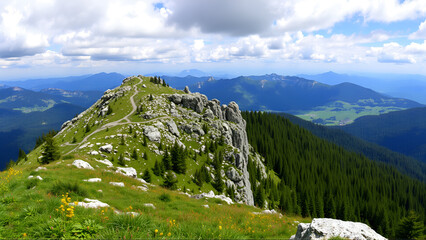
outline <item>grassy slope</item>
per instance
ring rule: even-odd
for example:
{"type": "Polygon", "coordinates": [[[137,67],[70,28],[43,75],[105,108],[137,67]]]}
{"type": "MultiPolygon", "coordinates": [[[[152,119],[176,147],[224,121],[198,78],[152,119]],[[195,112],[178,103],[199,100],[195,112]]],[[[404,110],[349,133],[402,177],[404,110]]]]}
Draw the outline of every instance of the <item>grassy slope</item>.
{"type": "MultiPolygon", "coordinates": [[[[150,185],[147,193],[133,187],[142,185],[138,180],[103,170],[110,170],[103,164],[95,161],[99,156],[87,155],[88,148],[68,153],[78,145],[70,145],[76,131],[77,144],[86,136],[102,126],[94,125],[95,121],[103,120],[103,124],[121,119],[131,112],[130,96],[135,92],[131,91],[111,104],[115,114],[102,118],[90,114],[96,109],[90,108],[84,116],[92,116],[88,122],[91,127],[90,132],[85,133],[85,122],[79,121],[75,129],[71,129],[56,137],[56,141],[60,148],[62,159],[47,165],[47,169],[38,172],[32,171],[39,166],[36,160],[41,155],[41,148],[36,149],[28,155],[29,160],[15,167],[20,173],[13,175],[11,171],[0,173],[0,234],[0,238],[41,237],[51,237],[55,229],[64,229],[68,233],[76,230],[76,223],[83,224],[85,231],[92,229],[93,236],[104,238],[131,237],[135,238],[160,237],[160,233],[165,234],[160,238],[169,238],[165,236],[170,232],[172,238],[287,238],[296,232],[296,221],[310,221],[297,216],[257,215],[251,213],[261,211],[256,208],[240,204],[229,205],[216,199],[200,200],[193,199],[179,192],[167,190],[157,186],[163,179],[152,174],[154,185],[150,185]],[[69,219],[56,210],[61,204],[61,195],[70,190],[71,201],[81,201],[86,197],[107,203],[116,210],[124,212],[138,212],[141,216],[133,217],[114,214],[112,209],[91,209],[75,208],[75,216],[69,219]],[[83,159],[91,164],[96,170],[78,169],[70,165],[75,159],[83,159]],[[96,177],[103,179],[101,183],[89,183],[81,180],[96,177]],[[124,182],[125,188],[111,186],[108,182],[124,182]],[[27,180],[28,175],[40,176],[45,180],[27,180]],[[143,205],[149,203],[155,204],[156,210],[143,205]],[[66,222],[62,226],[58,219],[62,219],[66,222]],[[93,220],[91,225],[84,220],[93,220]],[[103,227],[97,229],[96,224],[103,227]],[[155,235],[155,229],[160,230],[155,235]],[[202,207],[207,204],[209,208],[202,207]],[[88,229],[85,223],[90,225],[88,229]]],[[[107,142],[117,148],[114,165],[115,167],[118,155],[138,149],[138,153],[148,152],[149,160],[138,159],[126,163],[141,173],[146,169],[152,167],[155,161],[161,158],[148,150],[156,147],[157,143],[148,142],[148,148],[142,146],[140,138],[133,138],[129,131],[129,124],[124,124],[94,134],[87,140],[94,144],[91,150],[97,150],[97,143],[103,144],[107,142]],[[105,136],[126,132],[130,135],[125,141],[125,145],[118,145],[122,138],[114,138],[105,140],[105,136]]],[[[206,192],[212,189],[211,184],[204,184],[201,189],[191,181],[190,177],[197,167],[207,160],[207,155],[203,154],[196,161],[188,159],[188,168],[186,176],[178,174],[179,181],[178,188],[184,187],[193,193],[206,192]]],[[[176,90],[155,85],[144,79],[147,88],[138,87],[140,92],[133,98],[137,104],[141,99],[145,108],[149,108],[149,104],[146,100],[149,94],[174,93],[176,90]]],[[[129,120],[140,122],[140,126],[133,124],[133,131],[142,131],[144,119],[132,115],[129,120]]],[[[185,145],[195,148],[200,148],[200,142],[184,141],[185,145]]],[[[133,79],[128,85],[136,84],[138,79],[133,79]]]]}

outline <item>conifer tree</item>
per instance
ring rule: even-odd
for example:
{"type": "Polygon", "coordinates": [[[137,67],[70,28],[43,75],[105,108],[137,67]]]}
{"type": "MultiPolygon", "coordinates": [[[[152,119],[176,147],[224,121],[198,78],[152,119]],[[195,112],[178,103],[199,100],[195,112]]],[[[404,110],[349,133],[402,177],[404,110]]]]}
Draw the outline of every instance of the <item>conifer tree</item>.
{"type": "Polygon", "coordinates": [[[124,160],[125,162],[123,154],[119,154],[121,155],[118,157],[118,162],[117,163],[121,166],[125,166],[125,164],[124,160]]]}
{"type": "Polygon", "coordinates": [[[151,174],[149,170],[150,169],[146,169],[144,172],[142,177],[146,182],[151,183],[151,174]]]}
{"type": "Polygon", "coordinates": [[[177,183],[178,181],[174,173],[170,171],[169,170],[166,174],[164,181],[162,185],[164,187],[169,189],[174,190],[177,188],[177,183]]]}
{"type": "Polygon", "coordinates": [[[424,229],[424,225],[420,219],[419,216],[416,215],[414,211],[410,211],[408,215],[402,219],[401,220],[399,224],[396,232],[396,236],[399,238],[404,239],[415,239],[423,235],[424,229]]]}
{"type": "Polygon", "coordinates": [[[143,156],[143,159],[146,160],[150,159],[149,158],[149,157],[146,151],[145,152],[143,156]]]}
{"type": "Polygon", "coordinates": [[[131,157],[136,160],[138,160],[138,155],[136,149],[133,149],[133,151],[131,157]]]}
{"type": "Polygon", "coordinates": [[[24,150],[20,148],[18,154],[18,158],[17,162],[19,162],[23,160],[27,161],[27,159],[28,161],[27,156],[24,150]]]}
{"type": "Polygon", "coordinates": [[[39,161],[42,164],[47,164],[54,161],[59,159],[60,158],[60,154],[54,141],[53,136],[49,135],[46,135],[42,149],[42,155],[39,161]]]}
{"type": "Polygon", "coordinates": [[[166,149],[165,153],[164,153],[162,161],[165,169],[168,170],[172,170],[172,166],[171,157],[169,154],[168,150],[166,149]]]}

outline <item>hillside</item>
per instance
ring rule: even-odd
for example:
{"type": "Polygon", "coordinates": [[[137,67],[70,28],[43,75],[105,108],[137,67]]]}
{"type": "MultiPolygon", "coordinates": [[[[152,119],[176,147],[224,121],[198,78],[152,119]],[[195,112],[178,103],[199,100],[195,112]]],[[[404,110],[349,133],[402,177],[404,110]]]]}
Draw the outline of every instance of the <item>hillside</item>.
{"type": "Polygon", "coordinates": [[[27,237],[34,238],[83,236],[101,238],[267,238],[275,237],[288,238],[295,233],[298,221],[310,221],[297,216],[283,216],[272,211],[264,212],[250,205],[263,202],[253,196],[251,182],[257,183],[247,173],[248,159],[254,159],[258,168],[263,169],[263,159],[250,149],[245,130],[245,123],[236,104],[231,102],[228,106],[221,106],[215,101],[209,101],[201,94],[184,93],[150,81],[147,77],[126,78],[120,87],[108,92],[90,108],[66,123],[53,140],[61,156],[59,160],[40,165],[39,161],[45,161],[42,154],[51,141],[47,136],[44,144],[27,155],[27,160],[22,160],[11,170],[1,173],[1,178],[9,180],[2,183],[0,203],[0,238],[11,238],[27,237]],[[107,204],[99,209],[87,209],[79,206],[89,204],[89,198],[107,204]],[[76,168],[89,164],[93,169],[76,168]]]}
{"type": "Polygon", "coordinates": [[[358,119],[353,123],[349,125],[341,127],[342,130],[367,141],[375,143],[400,153],[410,156],[426,163],[426,138],[424,137],[426,134],[426,108],[416,108],[384,114],[377,116],[366,116],[358,119]]]}
{"type": "Polygon", "coordinates": [[[426,164],[416,159],[388,149],[372,142],[368,142],[345,132],[343,130],[315,124],[292,115],[283,113],[276,113],[279,115],[289,120],[294,124],[306,129],[316,136],[342,147],[346,150],[362,154],[369,158],[369,159],[389,164],[397,168],[400,172],[424,182],[426,179],[426,164]]]}
{"type": "MultiPolygon", "coordinates": [[[[403,175],[394,168],[388,165],[369,160],[365,156],[355,153],[346,151],[342,148],[317,137],[303,128],[293,124],[287,119],[275,114],[254,112],[244,112],[243,115],[247,122],[247,132],[250,144],[265,158],[265,165],[276,172],[281,183],[278,187],[281,197],[272,199],[279,199],[279,206],[285,211],[299,214],[303,216],[335,218],[345,220],[365,222],[382,235],[390,238],[394,236],[399,222],[402,216],[406,216],[411,209],[417,212],[424,222],[425,201],[426,197],[426,184],[403,175]]],[[[260,186],[268,186],[266,195],[274,195],[274,187],[266,181],[260,186]]],[[[250,174],[256,175],[256,171],[249,170],[250,174]]]]}
{"type": "Polygon", "coordinates": [[[391,167],[375,163],[361,156],[347,152],[285,121],[271,121],[268,114],[253,115],[243,114],[247,122],[242,117],[237,104],[222,105],[216,100],[209,100],[204,95],[173,90],[162,80],[139,76],[125,79],[120,87],[107,92],[91,107],[71,120],[64,123],[61,130],[53,139],[46,135],[42,145],[30,153],[9,171],[1,173],[3,181],[0,203],[0,237],[69,237],[76,234],[100,238],[160,238],[168,236],[179,238],[288,238],[296,232],[297,221],[309,222],[311,217],[330,217],[367,222],[377,231],[389,236],[394,234],[393,228],[410,208],[423,213],[425,185],[401,174],[391,167]],[[281,210],[284,216],[272,211],[263,211],[251,205],[281,210]],[[79,206],[93,206],[101,203],[101,209],[88,209],[79,206]],[[413,192],[409,197],[403,193],[408,189],[413,192]],[[349,182],[355,188],[347,190],[349,182]],[[57,149],[60,159],[52,149],[57,149]],[[311,160],[308,156],[318,156],[311,160]]]}
{"type": "Polygon", "coordinates": [[[285,112],[297,115],[303,119],[326,125],[331,125],[346,124],[361,116],[368,115],[375,115],[392,111],[422,106],[423,105],[410,100],[398,98],[394,98],[380,94],[369,89],[350,83],[343,83],[336,85],[329,85],[318,82],[297,77],[285,76],[270,74],[271,75],[251,76],[243,76],[232,79],[205,81],[191,86],[191,90],[201,92],[211,98],[216,98],[225,102],[233,100],[237,102],[243,110],[255,110],[285,112]]]}

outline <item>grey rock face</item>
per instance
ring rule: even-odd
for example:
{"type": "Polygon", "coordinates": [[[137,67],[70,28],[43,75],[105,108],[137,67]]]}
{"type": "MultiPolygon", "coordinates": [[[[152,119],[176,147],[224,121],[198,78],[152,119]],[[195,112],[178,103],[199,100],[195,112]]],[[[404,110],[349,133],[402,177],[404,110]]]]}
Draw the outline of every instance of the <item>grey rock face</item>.
{"type": "Polygon", "coordinates": [[[113,149],[113,146],[111,144],[107,144],[107,145],[102,146],[98,149],[103,152],[111,153],[113,149]]]}
{"type": "Polygon", "coordinates": [[[179,132],[176,124],[173,120],[169,120],[171,121],[166,122],[168,128],[170,132],[171,133],[177,137],[180,137],[180,132],[179,132]]]}
{"type": "MultiPolygon", "coordinates": [[[[206,107],[207,109],[205,115],[208,119],[212,119],[216,117],[221,120],[225,120],[232,123],[224,123],[219,127],[226,144],[230,144],[239,150],[234,154],[235,162],[234,164],[238,171],[234,169],[235,172],[230,172],[228,177],[233,179],[234,183],[238,186],[236,196],[239,196],[241,201],[249,205],[253,205],[254,201],[247,169],[249,150],[248,140],[246,130],[245,132],[246,122],[242,117],[238,106],[235,102],[231,102],[229,106],[225,105],[220,106],[220,102],[215,99],[208,101],[207,96],[197,93],[190,93],[186,94],[178,94],[168,95],[168,99],[173,103],[193,110],[198,113],[201,113],[206,107]]],[[[189,134],[195,133],[202,136],[204,132],[201,127],[195,124],[185,124],[178,127],[189,134]]],[[[185,113],[181,114],[185,119],[185,113]]]]}
{"type": "Polygon", "coordinates": [[[185,86],[184,92],[188,94],[191,93],[188,87],[189,86],[185,86]]]}
{"type": "Polygon", "coordinates": [[[158,129],[153,126],[148,126],[144,127],[144,135],[151,141],[159,142],[161,138],[161,134],[158,130],[158,129]]]}
{"type": "Polygon", "coordinates": [[[372,229],[364,223],[345,221],[327,218],[314,218],[311,223],[299,223],[296,235],[293,235],[290,239],[298,240],[323,239],[327,239],[338,236],[346,239],[361,240],[383,240],[387,239],[378,234],[372,229]]]}
{"type": "Polygon", "coordinates": [[[229,168],[226,172],[226,176],[231,180],[234,182],[238,182],[242,180],[243,180],[243,176],[240,175],[235,169],[231,167],[232,168],[229,168]]]}

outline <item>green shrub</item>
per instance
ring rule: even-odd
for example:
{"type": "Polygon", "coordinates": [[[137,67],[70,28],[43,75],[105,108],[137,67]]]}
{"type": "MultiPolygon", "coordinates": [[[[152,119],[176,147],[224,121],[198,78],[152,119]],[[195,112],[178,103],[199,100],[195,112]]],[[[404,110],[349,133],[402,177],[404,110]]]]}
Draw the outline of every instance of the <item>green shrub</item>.
{"type": "Polygon", "coordinates": [[[53,194],[54,195],[58,196],[63,194],[66,193],[74,194],[81,197],[85,197],[87,196],[87,192],[86,189],[82,188],[77,182],[68,182],[56,181],[52,186],[49,192],[53,194]]]}
{"type": "Polygon", "coordinates": [[[160,195],[159,198],[161,201],[166,202],[170,202],[171,200],[171,198],[169,194],[165,193],[164,193],[160,195]]]}

